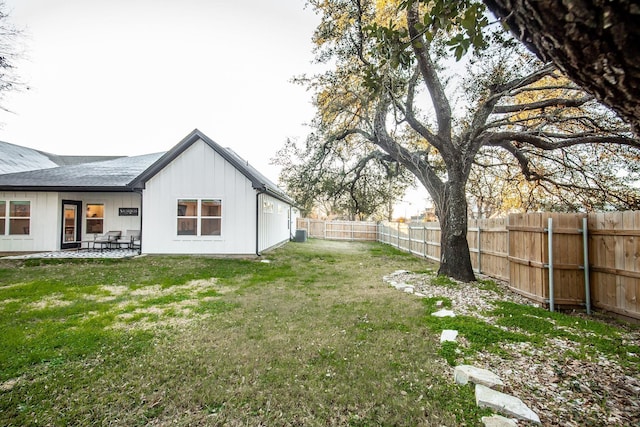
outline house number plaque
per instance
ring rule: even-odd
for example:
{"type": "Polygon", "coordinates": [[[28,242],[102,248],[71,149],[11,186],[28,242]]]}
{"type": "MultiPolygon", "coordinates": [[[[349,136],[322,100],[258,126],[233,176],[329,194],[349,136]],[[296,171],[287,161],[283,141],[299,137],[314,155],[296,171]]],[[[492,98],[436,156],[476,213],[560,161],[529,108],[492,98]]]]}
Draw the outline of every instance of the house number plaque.
{"type": "Polygon", "coordinates": [[[121,208],[123,207],[119,208],[119,216],[138,216],[139,209],[137,208],[121,208]]]}

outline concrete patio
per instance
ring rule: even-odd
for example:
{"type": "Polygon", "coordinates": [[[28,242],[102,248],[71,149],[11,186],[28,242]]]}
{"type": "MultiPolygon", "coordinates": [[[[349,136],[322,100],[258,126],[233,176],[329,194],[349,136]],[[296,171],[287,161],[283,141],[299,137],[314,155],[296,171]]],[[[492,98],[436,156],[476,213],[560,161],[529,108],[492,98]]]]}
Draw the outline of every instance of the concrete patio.
{"type": "Polygon", "coordinates": [[[137,249],[119,248],[121,249],[114,249],[104,250],[94,249],[72,250],[58,251],[26,254],[22,255],[17,255],[2,257],[4,259],[77,259],[100,258],[125,258],[138,256],[140,255],[137,249]]]}

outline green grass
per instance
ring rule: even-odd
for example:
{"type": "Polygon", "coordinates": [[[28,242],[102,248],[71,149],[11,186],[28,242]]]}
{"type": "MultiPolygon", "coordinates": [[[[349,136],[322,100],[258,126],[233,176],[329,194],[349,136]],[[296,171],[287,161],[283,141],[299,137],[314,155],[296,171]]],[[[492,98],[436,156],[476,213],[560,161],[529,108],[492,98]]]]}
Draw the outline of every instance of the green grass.
{"type": "Polygon", "coordinates": [[[419,300],[386,286],[380,278],[398,269],[427,270],[432,266],[385,245],[312,241],[302,244],[291,244],[263,256],[271,262],[199,257],[146,257],[127,260],[43,261],[0,261],[0,331],[4,340],[0,350],[0,382],[16,382],[9,390],[0,393],[0,425],[147,425],[330,425],[477,425],[480,416],[470,392],[452,385],[446,363],[439,354],[439,343],[423,328],[424,308],[419,300]]]}
{"type": "Polygon", "coordinates": [[[574,357],[582,359],[589,355],[594,357],[598,353],[615,358],[624,366],[632,366],[640,363],[640,346],[624,342],[618,328],[603,322],[571,316],[560,312],[551,312],[537,307],[521,305],[508,302],[497,302],[498,307],[491,314],[497,317],[499,325],[523,331],[536,338],[537,342],[544,344],[543,338],[559,337],[568,339],[581,345],[581,353],[573,353],[574,357]]]}
{"type": "Polygon", "coordinates": [[[448,277],[443,275],[438,275],[432,279],[431,282],[432,285],[439,286],[448,287],[453,286],[457,286],[457,284],[455,281],[448,277]]]}
{"type": "MultiPolygon", "coordinates": [[[[633,369],[639,365],[631,354],[640,350],[622,341],[615,326],[508,303],[497,303],[492,313],[498,327],[468,315],[441,319],[430,316],[439,300],[446,309],[453,304],[445,297],[419,299],[383,284],[382,277],[400,269],[428,274],[439,287],[460,286],[436,275],[434,265],[381,244],[329,242],[311,239],[305,243],[291,243],[263,256],[270,261],[171,256],[116,260],[41,260],[19,261],[0,260],[0,425],[231,425],[375,426],[380,425],[480,425],[480,418],[490,412],[476,407],[472,387],[453,384],[450,366],[472,358],[477,352],[501,352],[501,344],[524,341],[541,346],[547,338],[563,336],[584,344],[580,358],[597,351],[617,357],[633,369]],[[441,329],[458,329],[466,344],[438,343],[441,329]]],[[[499,292],[497,285],[490,281],[478,284],[484,289],[499,292]]]]}
{"type": "Polygon", "coordinates": [[[435,334],[439,335],[444,329],[456,330],[469,342],[468,347],[462,348],[455,343],[446,343],[442,347],[440,353],[452,367],[461,363],[479,351],[487,351],[501,354],[500,344],[508,342],[524,342],[536,339],[522,333],[507,331],[487,323],[483,320],[474,317],[457,315],[456,317],[435,317],[430,314],[441,309],[436,306],[437,301],[442,301],[442,308],[450,309],[452,305],[450,300],[446,298],[425,298],[421,301],[425,307],[424,325],[435,334]]]}

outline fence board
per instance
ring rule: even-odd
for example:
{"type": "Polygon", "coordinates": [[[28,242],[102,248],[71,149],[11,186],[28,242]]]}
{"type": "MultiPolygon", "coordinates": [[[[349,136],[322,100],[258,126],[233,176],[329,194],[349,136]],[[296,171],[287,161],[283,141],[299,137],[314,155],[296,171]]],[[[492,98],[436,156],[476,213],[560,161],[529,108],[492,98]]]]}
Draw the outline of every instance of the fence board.
{"type": "Polygon", "coordinates": [[[302,218],[298,218],[296,225],[297,229],[302,229],[307,230],[307,237],[336,240],[348,240],[353,241],[357,240],[370,241],[376,241],[378,238],[378,230],[377,223],[373,222],[332,221],[327,221],[302,218]]]}
{"type": "Polygon", "coordinates": [[[469,228],[468,239],[470,247],[472,251],[472,262],[474,269],[478,272],[503,280],[509,281],[508,240],[508,232],[506,228],[507,218],[496,218],[492,219],[469,220],[469,228]]]}
{"type": "MultiPolygon", "coordinates": [[[[579,306],[584,304],[585,297],[584,280],[584,258],[582,244],[582,220],[586,214],[531,213],[527,214],[512,214],[508,218],[475,220],[469,220],[468,240],[474,269],[489,276],[508,281],[512,290],[545,305],[549,300],[548,251],[547,218],[553,219],[554,283],[554,299],[556,304],[563,306],[579,306]]],[[[640,319],[640,212],[613,212],[587,214],[589,259],[588,264],[591,275],[591,299],[593,307],[640,319]]],[[[309,237],[356,240],[376,240],[434,261],[440,260],[440,228],[437,222],[408,224],[404,223],[328,222],[298,218],[297,226],[307,230],[309,237]]]]}

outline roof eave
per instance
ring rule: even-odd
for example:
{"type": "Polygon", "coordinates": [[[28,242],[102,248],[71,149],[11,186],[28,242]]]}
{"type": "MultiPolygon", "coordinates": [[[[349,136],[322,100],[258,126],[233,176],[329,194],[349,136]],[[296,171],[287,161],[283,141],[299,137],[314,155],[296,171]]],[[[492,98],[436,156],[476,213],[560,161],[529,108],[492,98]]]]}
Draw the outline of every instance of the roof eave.
{"type": "Polygon", "coordinates": [[[134,192],[135,189],[125,186],[18,186],[12,186],[0,185],[0,191],[28,191],[51,192],[134,192]]]}
{"type": "Polygon", "coordinates": [[[293,206],[295,205],[295,201],[287,196],[278,191],[276,191],[267,186],[263,184],[262,184],[261,188],[258,188],[254,187],[254,188],[263,192],[281,201],[293,206]]]}

